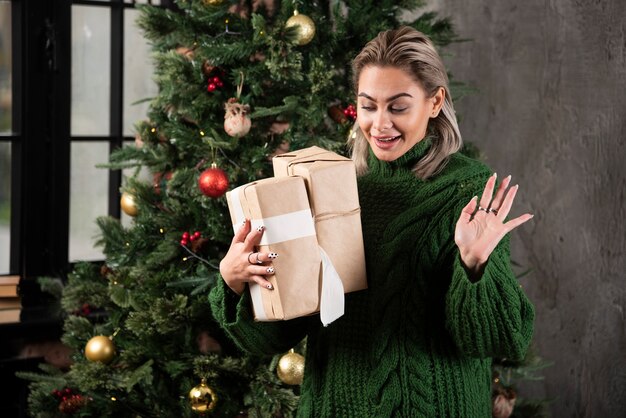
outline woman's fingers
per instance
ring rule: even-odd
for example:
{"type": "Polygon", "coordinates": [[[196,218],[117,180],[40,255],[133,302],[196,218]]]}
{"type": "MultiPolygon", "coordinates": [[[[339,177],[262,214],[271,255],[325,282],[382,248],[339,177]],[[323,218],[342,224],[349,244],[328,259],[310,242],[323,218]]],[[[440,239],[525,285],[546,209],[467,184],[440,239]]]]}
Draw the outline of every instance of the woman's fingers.
{"type": "Polygon", "coordinates": [[[249,278],[254,282],[268,289],[273,290],[273,287],[266,277],[269,276],[274,275],[275,271],[274,267],[270,266],[250,266],[249,270],[253,275],[249,278]]]}
{"type": "Polygon", "coordinates": [[[246,218],[243,223],[235,233],[235,234],[233,238],[232,243],[243,243],[250,231],[250,221],[246,218]]]}
{"type": "Polygon", "coordinates": [[[496,194],[489,207],[498,211],[501,206],[507,189],[510,183],[511,179],[511,174],[505,178],[500,185],[496,194]]]}
{"type": "Polygon", "coordinates": [[[495,172],[487,181],[482,195],[480,201],[480,207],[484,208],[488,208],[491,202],[495,185],[497,179],[497,175],[495,172]]]}
{"type": "Polygon", "coordinates": [[[508,233],[517,227],[521,225],[534,217],[534,215],[527,213],[525,214],[520,216],[507,222],[508,223],[504,224],[506,231],[506,233],[508,233]]]}
{"type": "Polygon", "coordinates": [[[260,226],[255,228],[250,231],[246,237],[244,242],[245,246],[249,251],[253,251],[254,247],[259,245],[265,229],[264,226],[260,226]]]}
{"type": "Polygon", "coordinates": [[[470,222],[471,218],[474,213],[476,209],[477,203],[477,196],[474,196],[470,201],[463,209],[460,216],[459,221],[463,220],[466,223],[470,222]]]}
{"type": "Polygon", "coordinates": [[[279,254],[272,252],[257,252],[255,253],[249,257],[254,263],[258,264],[270,262],[277,258],[279,254]]]}
{"type": "Polygon", "coordinates": [[[519,188],[519,185],[515,185],[508,189],[501,206],[498,209],[497,216],[502,222],[507,217],[511,209],[514,199],[519,188]]]}
{"type": "Polygon", "coordinates": [[[273,290],[273,285],[267,280],[264,277],[256,275],[251,277],[252,281],[257,284],[261,286],[270,290],[273,290]]]}

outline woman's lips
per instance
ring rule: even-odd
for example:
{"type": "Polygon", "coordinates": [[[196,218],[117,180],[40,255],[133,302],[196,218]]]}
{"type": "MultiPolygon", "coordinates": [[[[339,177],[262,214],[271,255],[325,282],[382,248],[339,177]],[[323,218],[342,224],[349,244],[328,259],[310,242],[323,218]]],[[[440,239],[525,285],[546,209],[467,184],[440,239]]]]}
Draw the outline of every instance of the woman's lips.
{"type": "Polygon", "coordinates": [[[375,143],[378,148],[385,149],[389,149],[393,147],[400,139],[402,135],[397,135],[399,136],[372,136],[372,139],[374,139],[375,143]]]}

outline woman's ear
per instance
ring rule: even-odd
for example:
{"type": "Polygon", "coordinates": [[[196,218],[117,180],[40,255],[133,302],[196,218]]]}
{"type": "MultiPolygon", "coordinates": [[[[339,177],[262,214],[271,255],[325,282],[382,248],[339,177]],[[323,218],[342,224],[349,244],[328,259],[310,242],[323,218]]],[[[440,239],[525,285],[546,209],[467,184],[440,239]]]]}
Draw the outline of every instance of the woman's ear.
{"type": "Polygon", "coordinates": [[[429,99],[433,102],[433,107],[430,118],[436,118],[441,110],[445,101],[445,94],[446,96],[445,90],[443,87],[439,87],[435,94],[429,99]]]}

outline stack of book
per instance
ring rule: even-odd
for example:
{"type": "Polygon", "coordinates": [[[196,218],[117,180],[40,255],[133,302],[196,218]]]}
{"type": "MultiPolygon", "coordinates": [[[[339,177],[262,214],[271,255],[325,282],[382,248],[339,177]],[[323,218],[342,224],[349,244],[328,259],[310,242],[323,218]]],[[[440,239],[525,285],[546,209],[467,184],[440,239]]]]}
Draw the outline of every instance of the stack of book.
{"type": "Polygon", "coordinates": [[[8,323],[19,322],[21,314],[22,308],[21,298],[19,294],[19,288],[20,276],[13,275],[11,276],[0,276],[0,323],[8,323]]]}

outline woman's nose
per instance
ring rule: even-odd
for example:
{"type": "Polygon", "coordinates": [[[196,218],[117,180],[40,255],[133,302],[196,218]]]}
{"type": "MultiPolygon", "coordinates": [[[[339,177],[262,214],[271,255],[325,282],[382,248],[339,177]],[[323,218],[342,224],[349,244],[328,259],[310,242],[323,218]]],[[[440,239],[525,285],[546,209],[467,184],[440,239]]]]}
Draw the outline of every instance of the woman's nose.
{"type": "Polygon", "coordinates": [[[377,111],[373,121],[373,128],[378,131],[382,132],[387,129],[391,128],[392,124],[387,114],[387,112],[383,111],[377,111]]]}

